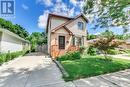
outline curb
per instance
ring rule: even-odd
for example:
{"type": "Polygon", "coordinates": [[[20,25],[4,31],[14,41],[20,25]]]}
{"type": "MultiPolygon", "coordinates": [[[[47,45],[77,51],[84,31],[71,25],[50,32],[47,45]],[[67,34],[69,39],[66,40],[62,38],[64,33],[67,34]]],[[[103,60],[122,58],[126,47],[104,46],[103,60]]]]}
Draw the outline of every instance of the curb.
{"type": "Polygon", "coordinates": [[[53,60],[60,70],[64,78],[65,77],[69,77],[69,74],[68,74],[60,63],[60,62],[54,59],[53,60]]]}

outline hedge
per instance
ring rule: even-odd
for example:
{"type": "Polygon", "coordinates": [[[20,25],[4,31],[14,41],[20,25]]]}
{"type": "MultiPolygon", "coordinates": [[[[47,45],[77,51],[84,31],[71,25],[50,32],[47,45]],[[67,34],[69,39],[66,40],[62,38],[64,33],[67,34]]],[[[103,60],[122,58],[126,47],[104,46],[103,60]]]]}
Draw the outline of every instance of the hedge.
{"type": "Polygon", "coordinates": [[[59,61],[72,60],[80,59],[81,57],[80,52],[79,51],[75,51],[73,52],[69,52],[63,55],[58,57],[57,60],[59,61]]]}

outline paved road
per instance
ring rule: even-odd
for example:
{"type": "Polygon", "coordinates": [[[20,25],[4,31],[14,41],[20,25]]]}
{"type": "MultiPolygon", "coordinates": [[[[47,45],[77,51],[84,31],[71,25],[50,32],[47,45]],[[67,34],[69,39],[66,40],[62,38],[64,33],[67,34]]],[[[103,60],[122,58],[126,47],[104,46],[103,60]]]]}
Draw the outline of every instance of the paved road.
{"type": "Polygon", "coordinates": [[[12,61],[5,65],[0,66],[0,87],[130,87],[130,69],[114,73],[103,75],[98,76],[89,78],[81,79],[70,82],[65,82],[62,78],[62,76],[59,70],[55,64],[55,63],[52,62],[51,58],[47,57],[45,54],[37,53],[32,53],[32,54],[19,58],[16,59],[12,61]]]}

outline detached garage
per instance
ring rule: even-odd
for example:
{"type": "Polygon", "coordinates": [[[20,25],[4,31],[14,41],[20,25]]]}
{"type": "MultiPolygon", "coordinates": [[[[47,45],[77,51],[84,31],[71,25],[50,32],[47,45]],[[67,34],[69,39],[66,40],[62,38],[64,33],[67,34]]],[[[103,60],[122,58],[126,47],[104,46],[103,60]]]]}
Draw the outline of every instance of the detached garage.
{"type": "Polygon", "coordinates": [[[0,52],[2,53],[13,52],[25,50],[29,50],[30,48],[30,42],[26,40],[11,32],[9,30],[0,28],[0,52]]]}

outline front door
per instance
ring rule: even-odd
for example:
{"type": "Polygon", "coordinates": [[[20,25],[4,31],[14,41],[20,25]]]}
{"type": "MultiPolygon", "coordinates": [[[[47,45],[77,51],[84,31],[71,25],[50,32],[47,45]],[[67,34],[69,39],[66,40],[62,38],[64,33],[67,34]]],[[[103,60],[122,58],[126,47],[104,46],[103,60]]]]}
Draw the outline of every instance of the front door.
{"type": "Polygon", "coordinates": [[[65,36],[59,36],[59,49],[65,49],[65,36]]]}

